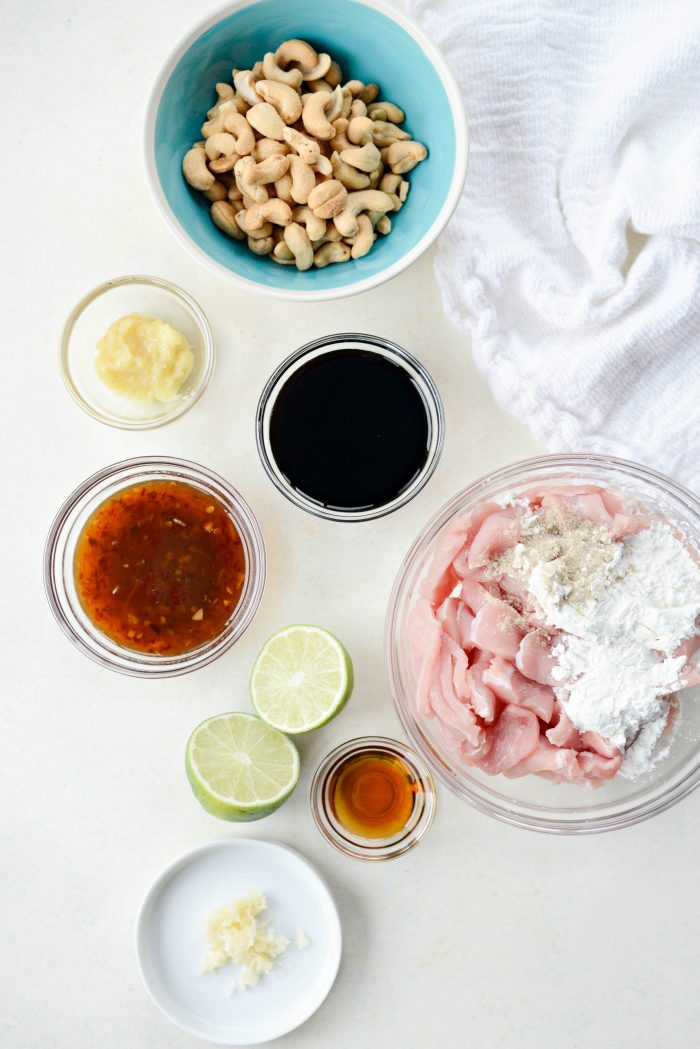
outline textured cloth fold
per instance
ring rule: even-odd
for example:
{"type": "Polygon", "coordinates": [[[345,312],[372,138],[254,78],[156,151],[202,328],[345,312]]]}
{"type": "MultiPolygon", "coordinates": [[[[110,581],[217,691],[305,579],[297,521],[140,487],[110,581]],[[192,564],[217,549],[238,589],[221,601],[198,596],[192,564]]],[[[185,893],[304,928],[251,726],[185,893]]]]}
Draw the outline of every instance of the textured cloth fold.
{"type": "Polygon", "coordinates": [[[464,196],[440,243],[436,267],[448,315],[459,328],[472,334],[474,354],[499,403],[530,426],[536,437],[551,450],[598,451],[636,459],[700,490],[700,1],[684,0],[407,0],[407,10],[442,48],[461,86],[469,119],[470,160],[464,196]]]}

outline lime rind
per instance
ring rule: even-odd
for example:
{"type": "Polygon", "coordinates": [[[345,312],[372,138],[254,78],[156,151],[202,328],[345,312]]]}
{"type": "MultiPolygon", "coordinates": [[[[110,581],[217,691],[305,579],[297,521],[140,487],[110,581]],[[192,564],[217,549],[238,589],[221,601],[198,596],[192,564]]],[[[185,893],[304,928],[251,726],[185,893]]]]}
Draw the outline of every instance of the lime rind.
{"type": "Polygon", "coordinates": [[[338,639],[323,628],[301,624],[297,624],[283,629],[272,636],[263,647],[253,668],[250,685],[253,705],[260,717],[281,731],[296,734],[309,732],[327,723],[341,711],[349,698],[353,688],[353,670],[349,655],[338,639]]]}

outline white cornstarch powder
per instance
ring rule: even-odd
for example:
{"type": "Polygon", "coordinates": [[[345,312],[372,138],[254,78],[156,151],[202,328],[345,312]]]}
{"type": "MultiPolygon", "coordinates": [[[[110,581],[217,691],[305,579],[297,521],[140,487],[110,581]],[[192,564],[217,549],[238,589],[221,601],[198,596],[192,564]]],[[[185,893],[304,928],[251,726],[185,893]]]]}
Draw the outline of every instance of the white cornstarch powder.
{"type": "Polygon", "coordinates": [[[685,658],[673,655],[682,641],[696,634],[700,605],[700,568],[667,523],[657,522],[620,542],[612,539],[604,528],[579,521],[573,528],[560,520],[556,547],[551,547],[549,559],[543,544],[543,527],[532,519],[523,530],[522,542],[507,554],[507,569],[522,575],[545,623],[566,632],[555,643],[555,694],[578,731],[595,731],[623,750],[625,757],[619,774],[632,778],[650,769],[667,750],[668,735],[662,738],[670,712],[669,695],[680,687],[685,658]]]}

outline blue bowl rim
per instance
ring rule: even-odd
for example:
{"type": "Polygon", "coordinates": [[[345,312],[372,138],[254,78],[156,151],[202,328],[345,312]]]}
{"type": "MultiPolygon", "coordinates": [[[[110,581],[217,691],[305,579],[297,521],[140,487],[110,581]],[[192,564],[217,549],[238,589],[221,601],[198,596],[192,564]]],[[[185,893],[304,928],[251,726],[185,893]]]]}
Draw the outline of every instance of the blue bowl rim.
{"type": "Polygon", "coordinates": [[[468,136],[467,119],[460,89],[447,61],[437,47],[421,29],[401,12],[380,0],[353,0],[358,4],[374,9],[397,24],[418,43],[436,70],[447,95],[455,128],[455,166],[449,189],[440,211],[429,228],[411,250],[398,260],[377,273],[342,287],[320,290],[302,290],[264,285],[244,277],[213,259],[185,230],[172,210],[160,184],[155,159],[155,126],[158,109],[165,87],[175,67],[192,44],[205,32],[223,19],[240,10],[256,4],[261,0],[231,0],[201,20],[181,38],[168,55],[154,83],[147,102],[143,144],[147,182],[156,206],[173,234],[188,251],[214,273],[243,289],[272,298],[298,302],[331,301],[357,294],[378,286],[399,274],[419,258],[432,244],[443,230],[457,207],[466,178],[468,157],[468,136]]]}

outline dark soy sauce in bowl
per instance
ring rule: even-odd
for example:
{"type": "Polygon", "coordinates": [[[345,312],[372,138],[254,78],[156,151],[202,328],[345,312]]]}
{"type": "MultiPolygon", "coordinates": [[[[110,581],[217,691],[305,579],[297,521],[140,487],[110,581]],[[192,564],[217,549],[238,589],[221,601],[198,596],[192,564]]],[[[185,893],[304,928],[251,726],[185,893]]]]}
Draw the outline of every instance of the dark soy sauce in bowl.
{"type": "Polygon", "coordinates": [[[367,336],[337,336],[303,348],[283,364],[267,386],[258,411],[258,438],[263,462],[276,485],[301,507],[338,519],[361,519],[386,513],[416,493],[434,469],[442,442],[442,408],[431,378],[414,358],[392,344],[367,336]]]}
{"type": "Polygon", "coordinates": [[[306,497],[327,507],[345,510],[374,509],[393,501],[404,492],[424,468],[429,452],[429,418],[424,400],[410,375],[397,364],[371,351],[349,349],[326,353],[304,364],[292,374],[278,394],[270,419],[270,446],[276,463],[293,488],[306,497]]]}

